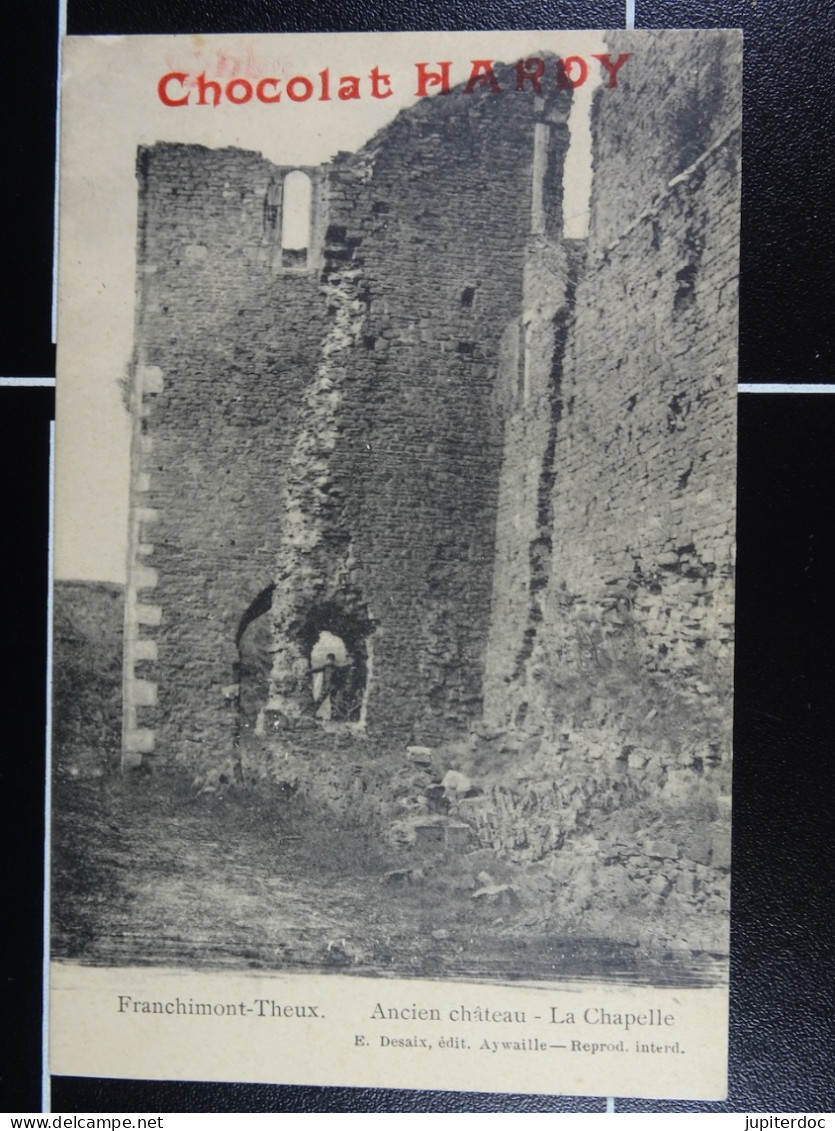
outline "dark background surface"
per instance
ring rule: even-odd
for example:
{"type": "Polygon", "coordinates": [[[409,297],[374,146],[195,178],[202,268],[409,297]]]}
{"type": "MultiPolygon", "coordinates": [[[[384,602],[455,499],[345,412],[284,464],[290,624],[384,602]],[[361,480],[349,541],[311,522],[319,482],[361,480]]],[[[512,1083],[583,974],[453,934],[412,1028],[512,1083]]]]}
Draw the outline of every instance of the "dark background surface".
{"type": "MultiPolygon", "coordinates": [[[[835,541],[834,394],[758,394],[740,396],[737,647],[732,924],[730,1097],[720,1105],[618,1099],[617,1111],[829,1111],[833,1110],[832,861],[835,541]]],[[[835,13],[829,0],[637,1],[636,27],[744,27],[745,41],[740,382],[835,382],[832,341],[833,317],[831,164],[835,13]]],[[[3,1023],[8,1049],[0,1065],[0,1104],[5,1111],[37,1111],[40,1103],[43,822],[49,429],[54,397],[50,388],[0,387],[0,441],[5,522],[0,543],[4,634],[2,692],[4,719],[0,788],[3,804],[3,1023]]],[[[0,377],[20,379],[55,375],[50,329],[57,10],[49,0],[35,0],[8,19],[2,95],[0,377]]],[[[73,34],[625,26],[625,3],[451,0],[440,13],[426,0],[327,1],[318,7],[238,0],[69,0],[68,31],[73,34]]],[[[604,1100],[254,1085],[104,1081],[55,1078],[52,1107],[59,1112],[200,1111],[603,1111],[604,1100]]]]}

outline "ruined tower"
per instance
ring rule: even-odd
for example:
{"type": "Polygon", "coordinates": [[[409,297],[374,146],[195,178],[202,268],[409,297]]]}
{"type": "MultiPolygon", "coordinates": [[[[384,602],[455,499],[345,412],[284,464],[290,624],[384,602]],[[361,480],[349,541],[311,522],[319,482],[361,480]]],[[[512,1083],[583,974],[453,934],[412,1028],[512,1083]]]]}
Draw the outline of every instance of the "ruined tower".
{"type": "MultiPolygon", "coordinates": [[[[133,386],[134,443],[124,702],[126,755],[215,764],[228,758],[243,724],[286,731],[311,725],[329,653],[343,680],[342,719],[400,749],[407,743],[434,745],[465,735],[475,724],[535,732],[551,743],[583,727],[603,736],[612,765],[571,764],[569,774],[650,789],[694,780],[707,759],[728,766],[732,632],[735,353],[738,191],[737,40],[718,32],[694,40],[659,34],[595,96],[591,228],[586,246],[563,239],[562,177],[571,94],[552,80],[538,92],[504,68],[501,94],[484,85],[417,101],[358,150],[317,168],[277,167],[254,153],[160,144],[140,153],[139,308],[133,386]],[[288,200],[300,190],[307,204],[304,237],[288,238],[288,200]]],[[[628,55],[631,41],[612,36],[612,56],[628,55]]]]}
{"type": "Polygon", "coordinates": [[[164,144],[140,153],[139,314],[133,388],[135,435],[125,689],[125,748],[129,758],[147,755],[200,763],[228,748],[238,722],[234,708],[242,631],[268,608],[272,629],[269,710],[281,726],[310,713],[312,647],[323,631],[339,637],[348,649],[355,678],[353,716],[372,732],[425,743],[462,733],[482,712],[482,686],[491,612],[503,429],[496,407],[496,377],[509,326],[549,318],[564,299],[561,284],[534,298],[530,264],[561,280],[566,274],[561,201],[570,91],[513,90],[501,96],[480,89],[423,100],[401,114],[356,154],[340,154],[322,169],[277,168],[254,154],[164,144]],[[284,188],[297,171],[309,179],[311,205],[307,248],[282,247],[284,188]]]}

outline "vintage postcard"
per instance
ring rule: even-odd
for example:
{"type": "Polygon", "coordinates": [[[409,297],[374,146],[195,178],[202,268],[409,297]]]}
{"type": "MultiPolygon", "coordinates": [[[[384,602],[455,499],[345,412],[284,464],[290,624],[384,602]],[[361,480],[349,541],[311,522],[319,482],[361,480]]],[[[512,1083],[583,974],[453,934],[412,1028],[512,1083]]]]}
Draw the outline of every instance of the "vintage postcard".
{"type": "Polygon", "coordinates": [[[713,1099],[726,1091],[741,48],[739,32],[542,32],[69,39],[64,46],[57,469],[51,1046],[53,1074],[713,1099]]]}

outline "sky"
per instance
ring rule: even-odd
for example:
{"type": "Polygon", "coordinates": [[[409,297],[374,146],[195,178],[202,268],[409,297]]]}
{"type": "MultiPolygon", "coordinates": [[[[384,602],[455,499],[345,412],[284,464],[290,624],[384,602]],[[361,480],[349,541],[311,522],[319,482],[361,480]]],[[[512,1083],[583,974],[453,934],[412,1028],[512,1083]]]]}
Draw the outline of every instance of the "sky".
{"type": "MultiPolygon", "coordinates": [[[[287,36],[71,37],[64,44],[62,67],[59,226],[55,577],[62,579],[125,581],[129,469],[130,423],[121,392],[133,348],[137,201],[136,147],[169,141],[253,150],[282,165],[319,165],[341,150],[357,150],[400,111],[416,102],[416,63],[449,60],[452,85],[468,79],[474,58],[508,62],[543,54],[590,56],[605,49],[600,32],[397,33],[287,36]],[[277,104],[252,101],[237,105],[224,98],[218,107],[196,105],[196,92],[192,88],[188,105],[166,106],[157,95],[158,80],[169,72],[218,79],[223,87],[235,78],[254,84],[266,75],[280,77],[285,96],[277,104]],[[345,102],[333,96],[340,76],[359,76],[361,98],[345,102]],[[314,83],[315,94],[306,101],[288,100],[286,86],[295,75],[314,83]],[[392,91],[390,98],[372,98],[371,71],[375,67],[390,80],[376,89],[392,91]],[[331,100],[321,101],[322,71],[327,71],[331,100]]],[[[588,81],[575,92],[564,204],[568,236],[583,236],[590,181],[588,110],[599,67],[592,59],[588,81]]],[[[189,87],[173,79],[165,89],[173,102],[185,96],[189,87]]],[[[307,88],[303,80],[292,89],[303,95],[307,88]]],[[[241,83],[232,90],[240,97],[248,89],[241,83]]]]}

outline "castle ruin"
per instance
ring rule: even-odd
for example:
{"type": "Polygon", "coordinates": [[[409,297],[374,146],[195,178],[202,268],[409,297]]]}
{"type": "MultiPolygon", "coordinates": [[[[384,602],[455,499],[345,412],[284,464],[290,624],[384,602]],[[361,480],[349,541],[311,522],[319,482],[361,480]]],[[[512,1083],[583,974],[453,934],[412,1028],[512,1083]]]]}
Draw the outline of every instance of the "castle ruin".
{"type": "MultiPolygon", "coordinates": [[[[694,39],[662,34],[643,42],[641,60],[594,95],[591,230],[583,242],[563,237],[562,168],[569,142],[570,90],[515,90],[507,67],[507,93],[457,90],[415,102],[361,148],[316,168],[280,167],[251,152],[161,143],[139,152],[138,328],[132,391],[134,435],[124,692],[124,762],[171,760],[198,767],[230,765],[246,728],[287,736],[310,731],[315,642],[336,637],[351,675],[341,718],[385,758],[492,734],[517,734],[551,752],[561,780],[583,779],[586,797],[664,790],[684,798],[706,772],[729,784],[739,181],[738,38],[724,32],[694,39]],[[306,238],[289,243],[283,211],[299,192],[308,218],[306,238]],[[569,754],[580,735],[597,737],[592,760],[569,754]],[[247,646],[272,657],[260,677],[248,668],[247,646]]],[[[631,50],[624,32],[607,37],[612,53],[631,50]]]]}

